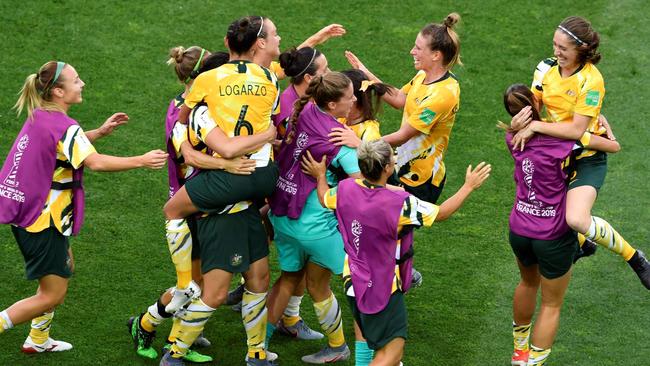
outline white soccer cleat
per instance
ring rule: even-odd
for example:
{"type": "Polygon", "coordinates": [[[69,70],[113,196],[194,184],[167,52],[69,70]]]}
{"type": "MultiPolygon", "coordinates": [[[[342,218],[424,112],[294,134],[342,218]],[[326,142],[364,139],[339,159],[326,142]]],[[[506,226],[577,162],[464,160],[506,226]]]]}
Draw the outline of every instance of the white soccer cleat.
{"type": "Polygon", "coordinates": [[[193,281],[191,281],[188,287],[183,289],[174,288],[172,291],[172,298],[169,304],[165,307],[165,311],[170,314],[174,314],[183,306],[191,301],[192,299],[200,297],[201,293],[199,286],[193,281]]]}
{"type": "Polygon", "coordinates": [[[60,352],[69,350],[73,348],[71,344],[67,342],[55,340],[49,337],[44,344],[38,344],[32,341],[31,337],[29,335],[22,346],[21,351],[24,353],[31,354],[47,352],[60,352]]]}

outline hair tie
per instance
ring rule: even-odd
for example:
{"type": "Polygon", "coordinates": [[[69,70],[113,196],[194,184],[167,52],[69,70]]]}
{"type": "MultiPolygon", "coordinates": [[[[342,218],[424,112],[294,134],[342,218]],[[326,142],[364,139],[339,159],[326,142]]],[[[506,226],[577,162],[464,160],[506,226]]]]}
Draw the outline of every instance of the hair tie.
{"type": "Polygon", "coordinates": [[[359,91],[364,92],[372,85],[376,84],[378,82],[374,80],[363,80],[359,89],[359,91]]]}
{"type": "Polygon", "coordinates": [[[195,77],[198,76],[198,69],[200,68],[201,62],[206,51],[206,50],[202,48],[202,50],[198,59],[192,71],[189,76],[185,79],[185,84],[189,83],[191,79],[197,78],[195,77]]]}
{"type": "Polygon", "coordinates": [[[305,68],[299,73],[294,76],[295,77],[293,78],[298,77],[307,71],[308,68],[310,67],[314,60],[316,55],[316,49],[313,49],[313,53],[311,58],[309,62],[305,68]]]}
{"type": "Polygon", "coordinates": [[[42,94],[46,94],[52,87],[57,81],[63,69],[66,64],[65,62],[57,61],[57,66],[54,77],[52,79],[49,84],[42,92],[42,94]]]}
{"type": "Polygon", "coordinates": [[[260,27],[257,33],[257,36],[255,37],[259,38],[262,32],[263,26],[263,21],[264,21],[262,16],[260,16],[260,20],[261,22],[260,27]]]}
{"type": "Polygon", "coordinates": [[[568,35],[573,38],[575,42],[579,45],[587,45],[587,43],[583,41],[570,31],[568,29],[561,25],[559,25],[558,28],[560,29],[568,35]]]}

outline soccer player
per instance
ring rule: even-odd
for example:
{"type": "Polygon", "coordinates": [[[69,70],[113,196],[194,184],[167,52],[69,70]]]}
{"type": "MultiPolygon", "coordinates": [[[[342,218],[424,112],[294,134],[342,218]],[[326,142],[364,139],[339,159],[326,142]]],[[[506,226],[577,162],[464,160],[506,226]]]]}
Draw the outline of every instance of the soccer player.
{"type": "MultiPolygon", "coordinates": [[[[543,365],[549,356],[559,324],[560,313],[565,292],[571,278],[571,266],[579,248],[576,235],[567,224],[565,218],[568,169],[566,165],[576,142],[545,135],[537,135],[529,140],[524,151],[515,147],[512,141],[515,131],[508,127],[506,142],[515,162],[516,199],[510,217],[510,244],[516,256],[521,278],[513,296],[513,327],[514,349],[511,364],[522,366],[543,365]],[[543,294],[540,308],[531,337],[531,322],[535,311],[537,295],[540,285],[543,294]]],[[[531,90],[522,84],[516,84],[509,87],[504,94],[504,104],[509,114],[515,116],[524,108],[529,109],[533,119],[540,120],[535,99],[531,90]]],[[[580,141],[589,140],[589,146],[583,146],[579,140],[576,147],[611,152],[621,149],[617,142],[595,134],[580,141]]],[[[515,117],[513,128],[520,128],[524,125],[515,117]]]]}
{"type": "Polygon", "coordinates": [[[68,282],[74,270],[74,261],[69,242],[69,236],[78,234],[82,225],[84,210],[83,167],[96,171],[122,171],[141,167],[162,168],[168,155],[160,150],[153,150],[141,156],[117,157],[97,153],[91,142],[111,133],[117,127],[129,121],[125,113],[117,113],[108,118],[100,128],[86,132],[67,113],[71,106],[82,102],[82,92],[85,84],[72,66],[63,62],[51,61],[43,65],[38,72],[27,77],[15,107],[19,115],[26,108],[28,117],[11,150],[1,170],[0,195],[0,223],[13,224],[12,231],[24,257],[27,279],[38,280],[38,289],[35,295],[17,302],[0,312],[0,333],[31,319],[31,330],[21,349],[26,353],[58,352],[72,349],[72,344],[50,338],[50,330],[55,308],[63,302],[68,288],[68,282]]]}
{"type": "MultiPolygon", "coordinates": [[[[460,40],[453,26],[461,19],[457,13],[450,13],[441,24],[432,23],[425,26],[418,34],[410,53],[414,59],[414,67],[418,71],[414,78],[400,89],[392,88],[392,92],[384,94],[383,99],[394,108],[403,109],[402,123],[398,130],[382,138],[397,149],[397,170],[398,183],[404,186],[406,191],[430,203],[436,203],[443,189],[446,175],[444,160],[460,99],[460,88],[455,76],[451,70],[456,64],[460,64],[460,40]]],[[[382,82],[352,53],[346,50],[346,56],[352,67],[362,69],[371,80],[382,82]]],[[[416,270],[413,277],[418,285],[422,282],[422,276],[416,270]]]]}
{"type": "MultiPolygon", "coordinates": [[[[576,140],[594,135],[606,135],[607,131],[599,122],[599,116],[605,92],[603,77],[595,66],[602,58],[598,50],[600,39],[599,35],[585,18],[572,16],[563,20],[556,30],[553,37],[554,58],[542,61],[536,68],[532,89],[539,104],[547,108],[547,121],[532,121],[513,138],[513,145],[521,149],[526,141],[536,133],[572,140],[576,140]]],[[[607,153],[586,149],[577,156],[575,172],[571,177],[567,199],[566,220],[571,228],[588,239],[622,256],[634,271],[646,288],[650,290],[650,265],[643,252],[636,250],[605,220],[596,216],[592,216],[591,211],[599,190],[603,185],[607,169],[607,153]]]]}
{"type": "MultiPolygon", "coordinates": [[[[198,169],[222,169],[235,174],[250,174],[255,166],[255,161],[243,157],[228,159],[212,156],[205,145],[197,138],[195,133],[184,124],[178,122],[178,114],[185,97],[189,92],[194,79],[201,73],[225,64],[229,58],[228,53],[220,52],[212,54],[200,47],[194,46],[187,49],[180,46],[171,49],[168,64],[173,65],[178,79],[184,86],[184,91],[171,101],[167,112],[166,125],[166,139],[168,156],[169,198],[188,180],[198,173],[198,169]]],[[[169,247],[172,260],[176,266],[177,282],[176,288],[184,288],[191,285],[199,296],[202,283],[199,241],[196,232],[196,220],[193,215],[186,218],[190,231],[181,241],[171,236],[169,242],[173,244],[182,244],[181,247],[169,247]],[[190,285],[190,279],[195,282],[190,285]]],[[[130,318],[127,324],[134,343],[136,354],[146,358],[156,359],[159,355],[152,345],[157,326],[173,315],[164,309],[172,299],[173,288],[162,294],[158,300],[139,316],[130,318]]],[[[183,359],[196,363],[211,362],[212,358],[190,349],[183,359]]],[[[208,347],[211,342],[201,335],[193,343],[193,347],[208,347]]],[[[171,335],[175,334],[181,320],[175,317],[171,335]]],[[[175,339],[169,336],[165,347],[170,347],[175,339]]]]}
{"type": "Polygon", "coordinates": [[[188,112],[204,99],[208,110],[197,112],[190,127],[197,133],[197,137],[211,149],[224,158],[249,153],[256,162],[256,172],[240,181],[236,175],[214,174],[217,170],[203,171],[186,183],[165,206],[165,213],[169,219],[184,217],[197,210],[212,214],[198,220],[198,236],[201,243],[201,269],[203,276],[204,288],[200,298],[193,299],[180,316],[181,324],[170,351],[163,356],[160,365],[184,365],[182,359],[212,314],[226,299],[229,285],[233,273],[243,273],[246,284],[242,307],[242,318],[247,334],[247,364],[254,366],[270,364],[264,346],[267,319],[266,298],[269,278],[267,241],[258,208],[249,201],[254,198],[264,198],[267,185],[275,185],[277,170],[271,160],[271,148],[268,142],[274,139],[276,131],[271,122],[271,113],[276,108],[279,97],[276,77],[268,70],[252,62],[254,54],[265,51],[279,56],[279,36],[271,19],[256,16],[248,16],[232,22],[228,28],[226,39],[231,59],[227,64],[198,76],[181,109],[179,120],[184,121],[184,110],[188,112]],[[225,202],[227,207],[216,208],[225,202]]]}
{"type": "Polygon", "coordinates": [[[327,159],[332,185],[342,176],[358,176],[358,168],[355,151],[347,147],[338,147],[328,141],[331,129],[340,125],[336,118],[346,118],[355,100],[351,81],[341,73],[331,72],[313,78],[304,94],[295,104],[293,113],[289,121],[286,135],[277,158],[281,173],[275,191],[269,200],[271,208],[269,216],[275,230],[275,244],[279,254],[279,261],[282,274],[274,286],[272,295],[268,304],[270,316],[277,319],[286,307],[289,298],[306,273],[307,289],[314,302],[314,308],[322,328],[328,339],[328,345],[317,353],[301,357],[304,362],[317,364],[347,360],[350,352],[344,338],[340,307],[329,285],[332,274],[341,274],[344,254],[342,241],[334,215],[321,207],[316,196],[314,181],[300,170],[300,158],[308,149],[319,158],[327,159]]]}
{"type": "Polygon", "coordinates": [[[316,159],[308,152],[303,159],[302,166],[304,171],[317,179],[317,194],[322,206],[336,211],[337,222],[345,243],[346,261],[344,272],[345,289],[354,317],[369,345],[376,353],[371,365],[399,365],[407,335],[407,317],[403,294],[411,287],[413,227],[431,226],[433,222],[445,220],[458,210],[474,189],[478,189],[488,177],[491,167],[481,162],[473,171],[470,165],[467,170],[465,182],[458,192],[438,206],[417,198],[407,192],[388,188],[387,181],[394,172],[396,161],[390,145],[382,139],[362,142],[358,150],[359,165],[363,177],[359,179],[345,179],[332,189],[327,184],[325,159],[316,159]]]}

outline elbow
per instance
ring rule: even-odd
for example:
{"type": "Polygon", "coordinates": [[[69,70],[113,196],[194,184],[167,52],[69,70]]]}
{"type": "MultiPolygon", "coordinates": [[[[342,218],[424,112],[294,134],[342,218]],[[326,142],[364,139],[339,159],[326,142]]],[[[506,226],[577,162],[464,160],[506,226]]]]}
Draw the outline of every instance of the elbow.
{"type": "Polygon", "coordinates": [[[217,151],[220,156],[226,159],[232,159],[237,157],[238,156],[238,152],[233,149],[227,148],[225,148],[218,151],[217,151]]]}
{"type": "Polygon", "coordinates": [[[619,142],[617,141],[612,141],[614,142],[613,146],[612,153],[617,153],[621,150],[621,146],[619,142]]]}
{"type": "Polygon", "coordinates": [[[93,154],[85,159],[83,163],[84,167],[85,167],[93,171],[101,171],[103,166],[102,167],[102,162],[100,157],[99,154],[93,154]]]}

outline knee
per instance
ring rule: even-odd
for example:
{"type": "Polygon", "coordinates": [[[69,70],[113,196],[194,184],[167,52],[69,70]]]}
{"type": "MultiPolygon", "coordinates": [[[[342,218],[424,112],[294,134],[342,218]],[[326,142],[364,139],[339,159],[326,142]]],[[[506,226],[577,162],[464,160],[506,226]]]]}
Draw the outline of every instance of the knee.
{"type": "Polygon", "coordinates": [[[67,293],[67,288],[56,291],[50,291],[46,293],[40,293],[39,295],[42,305],[45,310],[53,309],[60,305],[64,303],[65,297],[67,293]]]}
{"type": "Polygon", "coordinates": [[[586,233],[589,229],[591,219],[590,215],[579,212],[572,212],[569,210],[566,214],[566,221],[569,226],[575,231],[581,233],[586,233]]]}
{"type": "Polygon", "coordinates": [[[315,302],[322,301],[327,298],[328,298],[331,292],[329,288],[329,284],[327,282],[323,283],[319,281],[314,281],[307,278],[306,285],[307,290],[312,298],[313,298],[315,302]]]}
{"type": "Polygon", "coordinates": [[[539,289],[540,282],[539,278],[521,278],[520,283],[519,281],[519,286],[524,289],[537,291],[538,287],[539,289]]]}
{"type": "Polygon", "coordinates": [[[209,306],[213,308],[217,308],[225,302],[227,298],[227,290],[223,291],[204,292],[201,298],[204,303],[209,306]]]}
{"type": "Polygon", "coordinates": [[[270,273],[267,268],[267,270],[257,271],[252,275],[245,277],[245,287],[248,291],[256,293],[260,293],[268,291],[269,284],[270,280],[270,273]]]}

